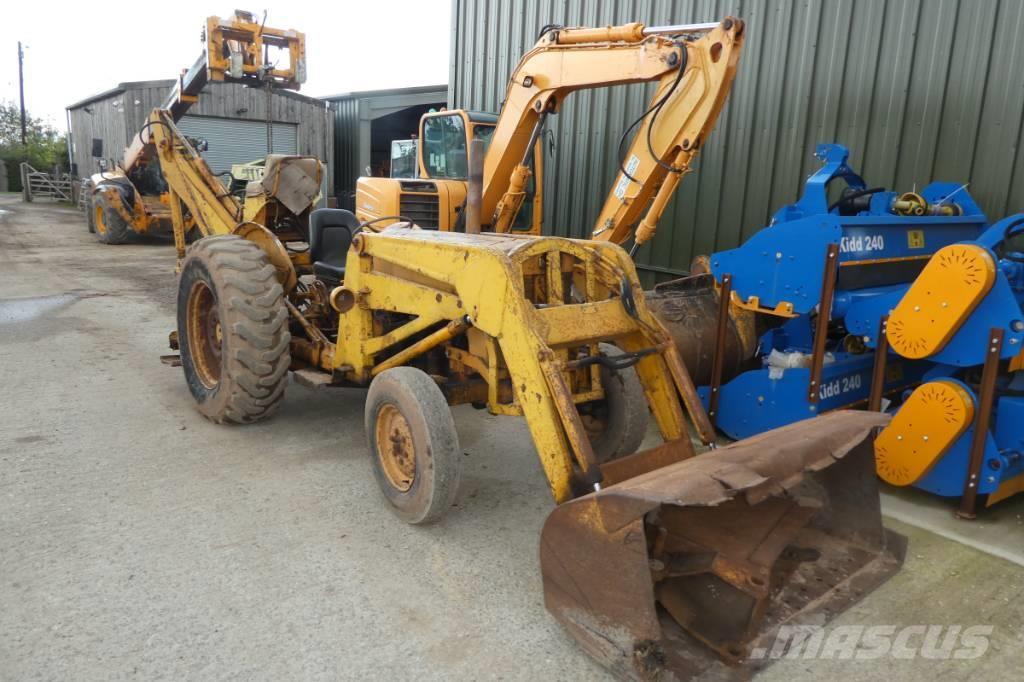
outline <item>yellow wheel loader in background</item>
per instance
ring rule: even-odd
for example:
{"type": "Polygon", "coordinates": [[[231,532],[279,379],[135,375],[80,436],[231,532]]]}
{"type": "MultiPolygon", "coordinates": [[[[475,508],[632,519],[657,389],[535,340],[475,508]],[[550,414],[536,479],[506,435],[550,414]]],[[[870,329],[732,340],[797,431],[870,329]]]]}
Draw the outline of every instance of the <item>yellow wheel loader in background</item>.
{"type": "MultiPolygon", "coordinates": [[[[759,665],[748,652],[769,644],[778,625],[827,620],[898,570],[905,545],[882,527],[870,441],[885,417],[868,413],[839,413],[696,456],[686,416],[705,445],[716,438],[676,344],[648,305],[629,254],[614,242],[546,237],[512,232],[540,128],[536,122],[509,127],[504,112],[490,131],[491,151],[484,162],[483,135],[472,135],[482,118],[461,112],[467,181],[432,182],[454,202],[444,210],[454,230],[429,229],[387,211],[365,222],[345,210],[320,209],[310,215],[307,252],[259,224],[260,216],[238,219],[216,178],[190,175],[191,163],[175,174],[173,125],[151,125],[156,150],[168,155],[168,183],[206,236],[190,245],[179,265],[177,328],[170,341],[199,411],[214,422],[248,423],[272,415],[283,399],[290,376],[310,387],[368,386],[365,421],[374,475],[393,510],[408,523],[429,523],[448,511],[457,493],[463,460],[449,406],[468,403],[497,415],[524,416],[556,505],[541,534],[541,564],[547,606],[589,653],[621,676],[662,679],[743,675],[759,665]],[[638,452],[651,414],[662,443],[638,452]],[[514,149],[514,163],[491,156],[499,148],[514,149]]],[[[547,31],[525,63],[539,66],[513,83],[505,106],[548,116],[561,101],[549,85],[579,60],[606,74],[627,67],[621,83],[662,78],[663,109],[681,95],[700,111],[671,159],[685,166],[721,107],[742,42],[743,22],[730,18],[713,25],[654,28],[640,25],[547,31]]],[[[630,171],[657,204],[676,171],[639,159],[630,171]]],[[[186,223],[177,212],[171,218],[181,247],[186,223]]]]}
{"type": "MultiPolygon", "coordinates": [[[[205,49],[192,67],[180,75],[177,84],[161,107],[153,111],[124,153],[123,159],[117,168],[95,174],[90,179],[86,201],[87,225],[103,244],[122,244],[134,234],[171,232],[175,211],[180,210],[180,204],[153,144],[155,128],[172,126],[164,132],[176,138],[181,150],[192,158],[192,164],[209,176],[210,172],[198,154],[205,142],[187,138],[173,127],[197,100],[206,84],[212,81],[241,83],[266,89],[285,88],[297,90],[306,79],[305,40],[303,33],[264,26],[248,12],[237,11],[230,19],[207,17],[205,28],[205,49]]],[[[309,208],[293,202],[287,213],[301,214],[309,208]]],[[[282,168],[289,163],[288,157],[278,157],[274,163],[282,168]]],[[[197,218],[187,214],[189,233],[197,218]]],[[[304,224],[308,216],[296,215],[295,224],[304,224]]]]}

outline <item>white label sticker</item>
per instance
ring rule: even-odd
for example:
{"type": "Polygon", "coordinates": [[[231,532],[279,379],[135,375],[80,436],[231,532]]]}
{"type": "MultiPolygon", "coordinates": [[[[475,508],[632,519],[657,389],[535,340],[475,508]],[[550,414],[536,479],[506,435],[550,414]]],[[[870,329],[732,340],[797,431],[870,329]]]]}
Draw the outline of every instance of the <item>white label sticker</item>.
{"type": "MultiPolygon", "coordinates": [[[[616,197],[621,200],[625,197],[626,190],[631,182],[627,176],[623,174],[616,186],[614,193],[616,197]]],[[[631,175],[635,172],[639,165],[639,158],[635,155],[632,154],[626,165],[625,169],[627,174],[631,175]]]]}
{"type": "Polygon", "coordinates": [[[859,374],[854,374],[835,379],[822,385],[819,391],[819,397],[823,400],[840,396],[855,390],[859,390],[862,385],[862,376],[859,374]]]}
{"type": "Polygon", "coordinates": [[[885,245],[884,236],[880,234],[871,235],[871,234],[866,235],[848,236],[843,236],[840,241],[840,253],[881,251],[885,249],[885,245]]]}

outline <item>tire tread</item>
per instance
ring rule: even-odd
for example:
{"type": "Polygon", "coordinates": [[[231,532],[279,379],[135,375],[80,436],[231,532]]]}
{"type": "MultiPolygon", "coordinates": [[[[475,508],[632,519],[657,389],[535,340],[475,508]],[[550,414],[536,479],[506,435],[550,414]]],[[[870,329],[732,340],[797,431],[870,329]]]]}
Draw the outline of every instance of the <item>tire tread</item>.
{"type": "MultiPolygon", "coordinates": [[[[290,334],[283,290],[265,253],[254,243],[233,235],[221,235],[202,239],[190,246],[181,273],[201,263],[208,273],[220,306],[221,327],[226,331],[221,381],[216,392],[226,394],[200,403],[200,411],[214,422],[251,423],[271,416],[279,407],[285,392],[290,364],[290,334]]],[[[187,304],[188,292],[179,291],[179,339],[186,334],[181,308],[187,304]]]]}

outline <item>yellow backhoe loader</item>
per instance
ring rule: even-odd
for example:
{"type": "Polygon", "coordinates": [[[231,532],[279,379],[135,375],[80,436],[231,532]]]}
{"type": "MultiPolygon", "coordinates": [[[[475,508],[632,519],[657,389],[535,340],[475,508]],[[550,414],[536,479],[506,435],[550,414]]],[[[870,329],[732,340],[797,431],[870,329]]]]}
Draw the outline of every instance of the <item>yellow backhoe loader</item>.
{"type": "MultiPolygon", "coordinates": [[[[208,17],[205,23],[205,49],[191,68],[183,72],[165,102],[151,114],[125,151],[122,161],[116,168],[92,175],[86,197],[88,227],[103,244],[122,244],[133,234],[171,232],[175,211],[182,210],[172,182],[167,176],[166,159],[157,154],[154,142],[160,129],[160,136],[173,138],[180,152],[191,159],[192,173],[204,176],[199,181],[209,187],[211,174],[199,154],[206,142],[185,137],[174,126],[198,99],[204,87],[214,81],[240,83],[269,90],[277,88],[298,89],[306,78],[304,34],[265,26],[249,13],[238,11],[230,18],[208,17]]],[[[303,225],[308,219],[308,215],[300,215],[310,207],[293,199],[288,211],[280,212],[295,217],[294,225],[303,225]]],[[[268,171],[273,166],[279,173],[278,178],[295,174],[298,169],[284,170],[291,162],[288,157],[279,157],[267,162],[268,171]]],[[[190,230],[202,219],[187,211],[185,231],[195,237],[208,232],[190,230]]],[[[251,212],[276,211],[280,201],[273,208],[265,206],[251,212]]],[[[315,180],[319,183],[320,168],[317,164],[315,180]]],[[[233,210],[224,199],[217,202],[233,210]]]]}
{"type": "MultiPolygon", "coordinates": [[[[539,136],[537,122],[509,127],[503,113],[490,134],[492,151],[484,162],[483,137],[472,130],[487,121],[460,112],[464,135],[466,180],[430,181],[446,195],[445,216],[462,230],[431,230],[390,212],[362,221],[347,211],[320,208],[310,216],[308,254],[289,248],[272,232],[205,207],[222,199],[176,191],[192,214],[214,215],[180,264],[177,329],[170,339],[200,413],[216,422],[245,423],[268,417],[280,404],[292,373],[297,382],[319,389],[337,386],[368,386],[364,418],[373,473],[392,509],[409,523],[429,523],[448,511],[457,494],[463,460],[449,406],[469,403],[490,413],[524,417],[556,506],[542,532],[540,554],[547,606],[589,653],[623,677],[664,679],[745,674],[759,664],[749,651],[769,643],[780,624],[823,622],[899,569],[904,541],[882,528],[871,447],[874,430],[886,417],[868,413],[839,413],[696,456],[686,416],[705,445],[716,439],[675,342],[646,303],[630,254],[613,242],[535,236],[512,231],[521,197],[519,180],[487,185],[499,171],[525,180],[522,161],[539,136]],[[662,442],[640,450],[652,414],[662,442]],[[491,153],[513,147],[514,163],[491,153]]],[[[607,75],[617,68],[633,69],[621,81],[663,78],[662,97],[704,92],[695,106],[708,111],[720,108],[725,94],[706,80],[719,64],[732,64],[720,76],[730,79],[743,35],[743,22],[730,18],[711,26],[564,28],[548,30],[523,64],[537,65],[512,84],[505,104],[546,116],[559,105],[553,80],[590,61],[607,75]]],[[[685,164],[709,129],[708,115],[696,115],[685,154],[672,152],[673,163],[685,164]]],[[[658,202],[658,170],[640,160],[631,171],[658,202]]],[[[154,125],[157,149],[175,144],[154,125]]]]}

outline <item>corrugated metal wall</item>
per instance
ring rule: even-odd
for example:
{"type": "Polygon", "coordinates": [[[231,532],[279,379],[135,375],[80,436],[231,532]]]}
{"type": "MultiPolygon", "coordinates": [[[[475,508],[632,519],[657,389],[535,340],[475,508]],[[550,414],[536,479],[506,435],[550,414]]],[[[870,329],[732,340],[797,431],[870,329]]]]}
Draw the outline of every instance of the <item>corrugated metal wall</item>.
{"type": "MultiPolygon", "coordinates": [[[[253,121],[204,116],[194,116],[190,114],[183,117],[176,125],[183,134],[203,140],[207,143],[207,148],[201,151],[201,155],[211,170],[216,174],[230,171],[233,164],[244,164],[263,159],[267,153],[267,137],[265,121],[253,121]]],[[[298,147],[298,125],[293,123],[273,123],[272,148],[274,154],[296,155],[298,147]]]]}
{"type": "MultiPolygon", "coordinates": [[[[935,179],[969,183],[971,192],[993,219],[1024,210],[1024,4],[1021,0],[607,0],[453,0],[453,34],[449,101],[453,106],[497,111],[510,73],[544,24],[601,25],[640,21],[650,25],[712,21],[731,13],[747,21],[747,38],[734,88],[717,127],[705,146],[695,172],[684,180],[652,245],[638,253],[638,262],[652,270],[685,270],[693,255],[734,246],[764,225],[777,208],[796,199],[804,178],[818,166],[812,155],[816,143],[836,141],[851,147],[852,164],[870,184],[907,190],[935,179]]],[[[621,131],[645,109],[651,86],[626,86],[571,95],[552,126],[557,146],[547,165],[545,223],[550,232],[575,236],[588,233],[616,172],[615,148],[621,131]]]]}
{"type": "Polygon", "coordinates": [[[379,118],[406,108],[421,106],[444,106],[447,98],[447,85],[436,85],[354,92],[323,98],[328,102],[333,115],[335,172],[335,193],[339,200],[339,206],[354,206],[354,195],[357,179],[365,174],[366,167],[370,162],[370,146],[373,133],[373,122],[379,118]]]}
{"type": "Polygon", "coordinates": [[[330,102],[330,106],[333,114],[335,174],[335,193],[341,202],[347,192],[353,197],[357,179],[363,173],[358,164],[360,127],[359,108],[359,100],[355,98],[341,98],[330,102]]]}

